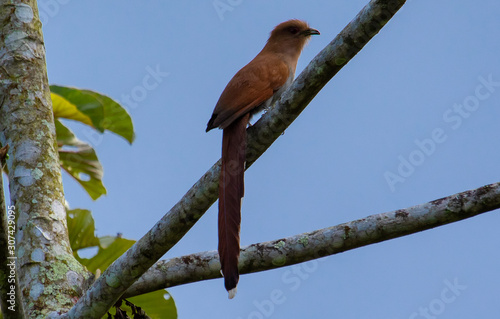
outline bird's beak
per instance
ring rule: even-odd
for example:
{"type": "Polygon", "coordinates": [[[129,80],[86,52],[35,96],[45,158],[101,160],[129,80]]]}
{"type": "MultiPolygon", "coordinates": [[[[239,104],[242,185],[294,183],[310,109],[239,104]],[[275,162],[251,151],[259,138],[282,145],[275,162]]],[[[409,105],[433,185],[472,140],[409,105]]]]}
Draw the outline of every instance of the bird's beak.
{"type": "Polygon", "coordinates": [[[320,35],[320,32],[318,30],[310,28],[310,29],[305,30],[301,33],[305,36],[316,35],[320,35]]]}

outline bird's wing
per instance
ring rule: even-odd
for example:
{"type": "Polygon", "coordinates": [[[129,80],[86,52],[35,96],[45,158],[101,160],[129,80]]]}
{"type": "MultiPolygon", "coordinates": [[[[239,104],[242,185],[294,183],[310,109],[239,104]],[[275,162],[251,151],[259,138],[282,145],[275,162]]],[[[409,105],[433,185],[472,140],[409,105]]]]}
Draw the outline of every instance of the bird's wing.
{"type": "Polygon", "coordinates": [[[257,57],[235,74],[222,93],[218,101],[211,119],[208,124],[207,130],[217,127],[225,128],[236,119],[259,106],[272,97],[274,93],[280,89],[286,82],[290,73],[289,67],[280,58],[275,59],[257,56],[257,57]]]}

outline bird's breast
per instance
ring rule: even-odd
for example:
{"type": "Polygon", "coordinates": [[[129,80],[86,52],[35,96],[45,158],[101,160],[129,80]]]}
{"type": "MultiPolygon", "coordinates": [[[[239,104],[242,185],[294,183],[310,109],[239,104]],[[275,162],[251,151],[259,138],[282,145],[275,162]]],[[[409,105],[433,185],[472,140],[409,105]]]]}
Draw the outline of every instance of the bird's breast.
{"type": "Polygon", "coordinates": [[[251,115],[253,115],[260,112],[264,110],[267,110],[273,106],[275,102],[277,102],[280,98],[282,94],[292,83],[294,79],[294,73],[295,73],[293,69],[289,68],[289,74],[287,79],[285,83],[279,88],[275,91],[271,98],[268,99],[263,103],[259,106],[253,110],[252,109],[251,115]]]}

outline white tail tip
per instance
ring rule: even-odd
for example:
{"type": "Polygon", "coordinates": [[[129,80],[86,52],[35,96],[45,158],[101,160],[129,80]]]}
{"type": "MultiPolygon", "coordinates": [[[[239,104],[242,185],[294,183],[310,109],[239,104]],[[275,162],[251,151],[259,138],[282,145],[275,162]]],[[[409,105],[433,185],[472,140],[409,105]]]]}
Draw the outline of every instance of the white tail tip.
{"type": "Polygon", "coordinates": [[[228,291],[228,299],[233,299],[235,296],[237,292],[237,288],[236,287],[228,291]]]}

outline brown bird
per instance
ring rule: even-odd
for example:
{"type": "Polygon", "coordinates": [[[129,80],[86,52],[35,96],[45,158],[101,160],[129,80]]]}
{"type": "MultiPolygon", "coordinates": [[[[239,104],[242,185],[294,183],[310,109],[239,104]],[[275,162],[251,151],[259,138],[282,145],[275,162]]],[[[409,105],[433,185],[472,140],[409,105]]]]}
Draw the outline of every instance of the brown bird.
{"type": "Polygon", "coordinates": [[[219,185],[219,201],[218,232],[219,240],[218,249],[225,286],[231,300],[235,296],[237,283],[239,279],[238,264],[240,250],[239,241],[241,214],[241,200],[244,194],[244,174],[246,150],[246,129],[252,114],[269,107],[279,98],[282,93],[293,81],[298,59],[303,48],[311,35],[320,35],[319,31],[311,28],[306,22],[298,20],[289,20],[278,25],[273,29],[265,46],[255,58],[234,75],[222,93],[216,105],[212,116],[207,125],[206,132],[217,127],[223,129],[222,153],[222,161],[219,185]]]}

